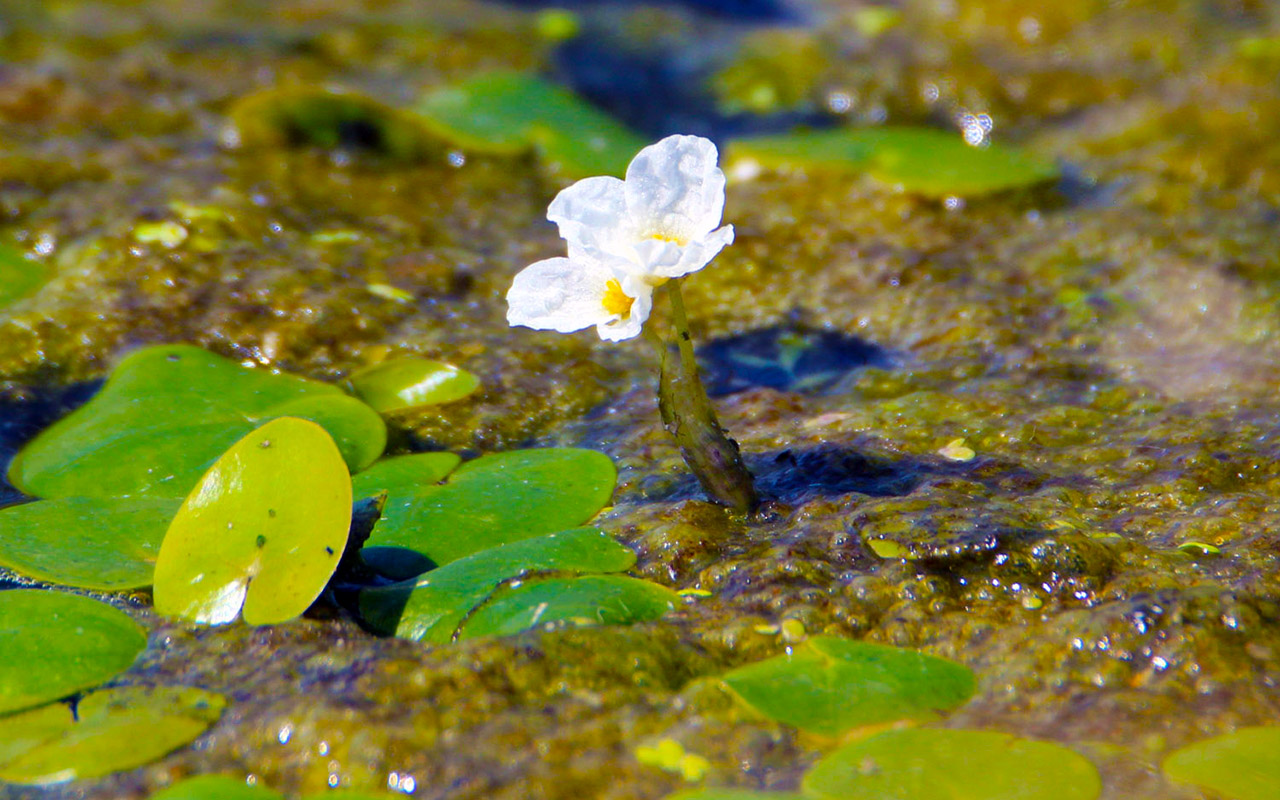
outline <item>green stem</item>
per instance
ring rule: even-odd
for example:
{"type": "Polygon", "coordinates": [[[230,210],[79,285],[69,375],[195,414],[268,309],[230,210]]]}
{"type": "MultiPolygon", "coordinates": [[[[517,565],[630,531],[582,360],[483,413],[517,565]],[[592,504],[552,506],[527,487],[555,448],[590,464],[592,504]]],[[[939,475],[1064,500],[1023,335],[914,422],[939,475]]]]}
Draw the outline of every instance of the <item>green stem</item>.
{"type": "Polygon", "coordinates": [[[679,356],[679,370],[672,368],[669,350],[654,333],[649,340],[658,346],[661,367],[659,406],[664,425],[675,439],[686,462],[712,500],[742,513],[752,512],[758,504],[753,477],[743,461],[737,444],[720,425],[700,378],[678,279],[665,283],[667,296],[670,300],[679,356]]]}

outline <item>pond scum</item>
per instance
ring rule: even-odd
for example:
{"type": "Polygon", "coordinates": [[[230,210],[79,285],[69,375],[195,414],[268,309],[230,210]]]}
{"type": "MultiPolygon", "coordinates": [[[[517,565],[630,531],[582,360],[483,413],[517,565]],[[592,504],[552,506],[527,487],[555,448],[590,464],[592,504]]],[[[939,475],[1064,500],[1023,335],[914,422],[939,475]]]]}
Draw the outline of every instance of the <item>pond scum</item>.
{"type": "Polygon", "coordinates": [[[553,9],[471,2],[282,4],[0,3],[0,456],[0,798],[678,798],[685,800],[884,798],[1278,798],[1280,674],[1277,241],[1280,23],[1265,6],[1215,3],[1159,8],[1079,2],[1038,9],[991,0],[951,7],[709,2],[553,9]]]}

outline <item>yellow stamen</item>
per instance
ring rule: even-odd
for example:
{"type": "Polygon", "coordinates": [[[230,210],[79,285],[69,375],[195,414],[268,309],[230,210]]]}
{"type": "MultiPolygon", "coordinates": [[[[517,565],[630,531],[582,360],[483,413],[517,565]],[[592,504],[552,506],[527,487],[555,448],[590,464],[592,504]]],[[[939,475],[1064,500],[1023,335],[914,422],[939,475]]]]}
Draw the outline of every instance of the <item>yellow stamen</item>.
{"type": "Polygon", "coordinates": [[[665,242],[673,243],[679,246],[684,246],[688,243],[685,238],[668,232],[655,232],[650,235],[650,238],[665,242]]]}
{"type": "Polygon", "coordinates": [[[606,291],[602,301],[603,308],[611,315],[616,315],[625,320],[629,317],[630,311],[635,299],[624,293],[618,280],[612,278],[606,282],[606,291]]]}

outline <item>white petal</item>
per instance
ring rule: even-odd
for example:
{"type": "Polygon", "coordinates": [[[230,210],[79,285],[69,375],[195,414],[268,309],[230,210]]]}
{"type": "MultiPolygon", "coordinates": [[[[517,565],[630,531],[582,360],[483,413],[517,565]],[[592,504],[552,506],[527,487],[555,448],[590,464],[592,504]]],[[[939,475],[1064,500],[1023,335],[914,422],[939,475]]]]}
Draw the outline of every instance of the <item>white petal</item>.
{"type": "Polygon", "coordinates": [[[627,318],[597,324],[597,331],[601,339],[608,341],[619,341],[632,338],[640,334],[644,323],[649,317],[652,307],[652,287],[647,284],[624,277],[621,282],[623,291],[635,298],[627,318]]]}
{"type": "Polygon", "coordinates": [[[624,189],[627,209],[642,235],[662,234],[687,241],[704,236],[720,225],[725,197],[725,176],[717,165],[718,152],[712,141],[696,136],[679,135],[668,137],[640,151],[628,167],[624,189]]]}
{"type": "Polygon", "coordinates": [[[536,262],[517,274],[507,294],[509,324],[567,333],[605,322],[611,318],[602,305],[606,284],[613,274],[593,262],[559,257],[536,262]]]}
{"type": "Polygon", "coordinates": [[[723,248],[734,241],[734,230],[732,225],[726,225],[708,234],[702,238],[691,241],[681,252],[679,261],[671,267],[654,265],[654,274],[660,277],[677,278],[700,270],[713,260],[723,248]]]}
{"type": "Polygon", "coordinates": [[[619,238],[619,231],[630,227],[626,208],[623,182],[615,177],[602,176],[583,179],[559,192],[548,207],[547,218],[558,226],[561,237],[567,240],[571,248],[580,247],[593,257],[599,257],[601,246],[619,238]]]}

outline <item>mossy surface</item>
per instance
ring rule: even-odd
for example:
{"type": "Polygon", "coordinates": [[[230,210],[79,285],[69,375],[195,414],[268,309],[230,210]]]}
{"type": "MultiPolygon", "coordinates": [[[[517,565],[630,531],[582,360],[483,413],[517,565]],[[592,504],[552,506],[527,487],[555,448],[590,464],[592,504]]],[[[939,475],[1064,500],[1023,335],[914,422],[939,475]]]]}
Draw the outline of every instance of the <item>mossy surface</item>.
{"type": "MultiPolygon", "coordinates": [[[[757,387],[717,399],[721,420],[739,440],[767,500],[757,520],[737,519],[704,501],[659,424],[648,348],[507,327],[503,296],[517,269],[561,251],[544,209],[561,185],[532,158],[429,151],[405,164],[356,137],[339,151],[286,145],[229,148],[222,135],[236,101],[268,86],[327,86],[407,109],[424,91],[493,68],[559,69],[534,13],[466,2],[282,2],[270,20],[246,0],[220,4],[0,3],[0,240],[48,265],[51,281],[0,311],[0,399],[10,408],[102,377],[136,345],[188,341],[237,360],[331,381],[403,354],[456,363],[482,378],[475,396],[393,419],[393,450],[450,448],[470,455],[532,444],[601,448],[621,467],[615,505],[595,523],[639,552],[636,575],[703,595],[660,622],[437,645],[376,639],[336,612],[273,627],[195,630],[153,617],[145,594],[116,600],[150,629],[151,645],[125,680],[205,687],[233,701],[202,744],[130,773],[55,789],[0,788],[0,798],[138,798],[187,774],[242,773],[293,796],[337,785],[366,789],[413,783],[418,797],[654,799],[683,786],[679,777],[636,761],[635,748],[669,737],[707,758],[710,783],[791,791],[829,745],[752,716],[712,679],[726,669],[777,654],[806,631],[918,648],[974,668],[978,692],[948,723],[1054,740],[1082,752],[1102,770],[1105,798],[1203,798],[1197,789],[1160,779],[1159,763],[1179,746],[1240,726],[1274,723],[1280,670],[1280,256],[1280,96],[1273,64],[1246,41],[1280,35],[1274,9],[1254,3],[1135,5],[1072,0],[1029,12],[1025,3],[908,4],[886,28],[859,23],[858,4],[827,0],[809,28],[788,29],[780,57],[804,57],[795,70],[770,70],[767,34],[739,43],[712,18],[685,19],[677,34],[718,42],[715,92],[734,109],[759,107],[764,75],[772,102],[858,121],[954,126],[986,113],[994,138],[1060,164],[1059,185],[954,204],[922,199],[854,177],[788,171],[730,178],[726,214],[739,239],[683,289],[699,341],[785,324],[855,336],[894,354],[894,364],[862,368],[819,395],[757,387]],[[938,452],[960,437],[975,454],[963,462],[938,452]],[[1217,555],[1178,547],[1209,543],[1217,555]]],[[[634,11],[629,34],[642,39],[652,12],[634,11]]]]}

